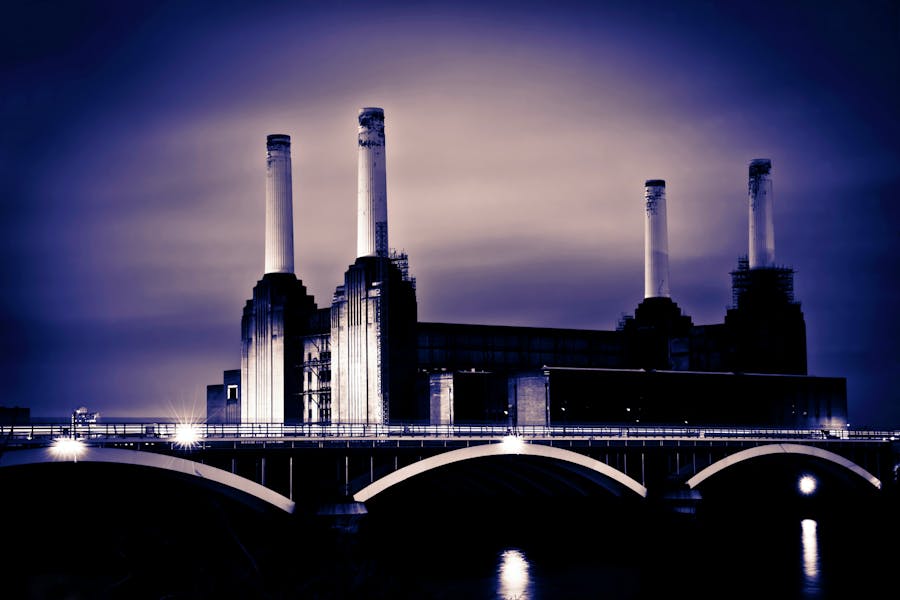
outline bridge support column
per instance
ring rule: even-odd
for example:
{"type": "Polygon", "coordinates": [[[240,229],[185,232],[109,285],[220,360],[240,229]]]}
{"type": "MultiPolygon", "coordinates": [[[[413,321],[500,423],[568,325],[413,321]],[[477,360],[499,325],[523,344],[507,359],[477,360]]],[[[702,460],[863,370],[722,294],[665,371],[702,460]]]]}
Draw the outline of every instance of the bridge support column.
{"type": "Polygon", "coordinates": [[[642,451],[641,454],[641,484],[645,486],[646,488],[645,467],[645,455],[642,451]]]}
{"type": "Polygon", "coordinates": [[[703,498],[697,489],[678,489],[664,492],[662,499],[663,507],[672,512],[693,516],[696,512],[697,508],[703,498]]]}
{"type": "Polygon", "coordinates": [[[326,520],[329,524],[331,528],[350,533],[354,533],[358,530],[359,524],[363,517],[368,513],[364,503],[349,501],[351,502],[331,503],[322,505],[317,512],[318,516],[326,520]]]}
{"type": "Polygon", "coordinates": [[[344,483],[344,497],[350,497],[349,486],[349,455],[344,455],[344,475],[343,479],[344,483]]]}

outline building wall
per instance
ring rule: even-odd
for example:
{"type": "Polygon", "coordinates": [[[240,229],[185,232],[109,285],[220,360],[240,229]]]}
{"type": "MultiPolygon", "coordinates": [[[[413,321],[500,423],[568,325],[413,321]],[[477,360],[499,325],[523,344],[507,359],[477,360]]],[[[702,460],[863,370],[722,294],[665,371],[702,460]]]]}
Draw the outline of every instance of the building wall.
{"type": "Polygon", "coordinates": [[[510,401],[515,417],[515,426],[540,426],[549,425],[549,408],[548,404],[549,392],[549,384],[547,376],[542,372],[520,373],[510,378],[510,401]]]}
{"type": "Polygon", "coordinates": [[[333,299],[331,320],[332,356],[332,389],[333,417],[339,423],[383,424],[392,420],[415,419],[415,327],[417,315],[414,288],[389,257],[366,256],[358,258],[345,274],[344,285],[337,288],[333,299]]]}
{"type": "Polygon", "coordinates": [[[429,378],[430,410],[430,424],[435,425],[445,425],[452,424],[452,404],[453,372],[432,373],[429,378]]]}
{"type": "Polygon", "coordinates": [[[365,268],[357,264],[351,267],[345,275],[345,283],[336,290],[332,307],[332,331],[331,335],[336,352],[332,354],[333,401],[334,408],[333,417],[337,423],[379,424],[386,421],[381,390],[381,366],[380,324],[377,319],[380,308],[380,290],[372,287],[366,276],[365,268]]]}
{"type": "Polygon", "coordinates": [[[300,281],[291,273],[268,273],[260,280],[254,290],[253,298],[246,303],[242,319],[241,392],[241,423],[301,423],[302,407],[301,388],[302,354],[302,338],[316,309],[314,301],[300,281]]]}
{"type": "Polygon", "coordinates": [[[732,272],[733,306],[726,312],[725,323],[726,336],[725,343],[726,370],[753,373],[807,374],[807,346],[805,322],[800,303],[795,300],[793,290],[793,269],[780,267],[750,268],[747,261],[741,258],[736,270],[732,272]]]}
{"type": "Polygon", "coordinates": [[[622,360],[622,339],[621,332],[543,328],[419,322],[417,330],[417,367],[426,371],[443,369],[461,371],[507,371],[539,369],[545,366],[560,365],[578,367],[618,367],[622,360]]]}
{"type": "Polygon", "coordinates": [[[789,375],[681,372],[674,371],[549,369],[549,400],[551,421],[555,424],[569,423],[664,424],[726,426],[733,425],[814,428],[837,428],[847,423],[846,379],[789,375]]]}

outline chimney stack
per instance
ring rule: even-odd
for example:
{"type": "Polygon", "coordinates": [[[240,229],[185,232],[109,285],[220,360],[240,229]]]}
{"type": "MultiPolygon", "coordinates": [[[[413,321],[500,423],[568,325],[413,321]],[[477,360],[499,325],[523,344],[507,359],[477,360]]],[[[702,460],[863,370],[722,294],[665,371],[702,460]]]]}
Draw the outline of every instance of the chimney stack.
{"type": "Polygon", "coordinates": [[[283,134],[272,134],[267,136],[266,218],[265,243],[265,273],[294,273],[294,268],[292,201],[292,181],[290,147],[290,136],[283,134]]]}
{"type": "Polygon", "coordinates": [[[646,180],[645,185],[645,206],[646,210],[645,229],[645,298],[661,297],[670,298],[669,280],[668,247],[665,184],[665,180],[646,180]]]}
{"type": "Polygon", "coordinates": [[[359,124],[358,135],[358,225],[357,256],[388,256],[388,237],[385,158],[384,113],[383,108],[373,107],[359,109],[358,120],[359,124]]]}
{"type": "Polygon", "coordinates": [[[749,169],[749,269],[775,267],[774,237],[772,183],[770,178],[771,166],[771,159],[755,159],[750,162],[749,169]]]}

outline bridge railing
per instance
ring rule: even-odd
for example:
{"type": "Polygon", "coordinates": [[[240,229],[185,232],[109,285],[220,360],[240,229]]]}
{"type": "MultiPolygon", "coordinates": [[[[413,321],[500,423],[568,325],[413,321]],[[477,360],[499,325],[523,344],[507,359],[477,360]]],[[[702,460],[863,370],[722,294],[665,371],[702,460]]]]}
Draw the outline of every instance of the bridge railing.
{"type": "Polygon", "coordinates": [[[293,425],[268,423],[238,424],[111,423],[62,424],[58,423],[0,426],[0,443],[49,441],[63,437],[75,437],[87,440],[109,440],[178,441],[193,437],[197,440],[210,439],[272,440],[282,438],[374,438],[429,437],[442,438],[465,437],[499,438],[510,435],[533,438],[744,438],[785,439],[900,440],[900,430],[806,429],[723,427],[600,425],[531,425],[512,427],[487,424],[424,425],[420,424],[382,425],[352,424],[307,424],[293,425]]]}

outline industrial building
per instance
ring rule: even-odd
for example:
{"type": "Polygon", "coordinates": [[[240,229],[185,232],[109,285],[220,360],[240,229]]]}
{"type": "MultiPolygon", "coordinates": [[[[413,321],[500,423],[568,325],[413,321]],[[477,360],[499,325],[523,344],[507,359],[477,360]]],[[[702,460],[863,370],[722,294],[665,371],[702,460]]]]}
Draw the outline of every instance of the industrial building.
{"type": "Polygon", "coordinates": [[[644,184],[645,297],[632,314],[610,331],[418,322],[415,279],[409,275],[408,256],[390,251],[388,240],[384,110],[370,106],[358,112],[358,210],[356,255],[328,306],[320,308],[294,272],[290,136],[276,133],[267,137],[265,269],[242,313],[241,368],[224,371],[223,383],[207,386],[208,422],[385,424],[390,423],[545,425],[596,423],[691,424],[838,428],[847,422],[846,379],[807,375],[805,318],[793,292],[793,270],[775,263],[771,160],[752,159],[748,169],[749,250],[731,274],[733,301],[722,323],[696,325],[670,297],[665,180],[651,179],[644,184]]]}

